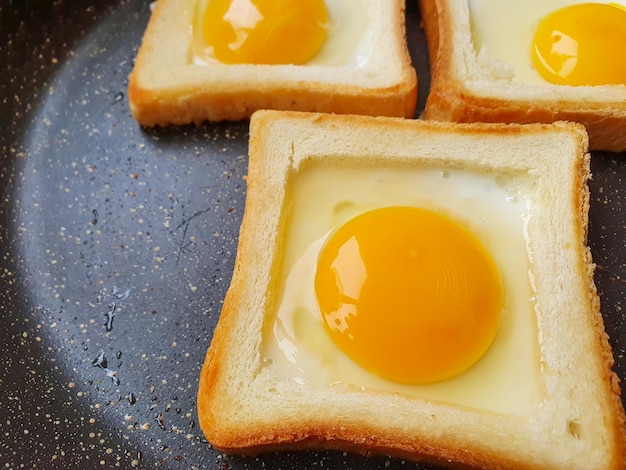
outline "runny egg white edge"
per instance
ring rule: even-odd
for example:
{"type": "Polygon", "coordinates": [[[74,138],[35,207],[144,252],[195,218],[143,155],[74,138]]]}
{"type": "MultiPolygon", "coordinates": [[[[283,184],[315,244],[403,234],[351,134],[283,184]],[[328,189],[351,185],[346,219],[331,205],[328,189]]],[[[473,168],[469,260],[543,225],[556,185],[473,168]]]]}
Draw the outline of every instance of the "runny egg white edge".
{"type": "Polygon", "coordinates": [[[626,0],[605,1],[595,0],[576,1],[571,0],[468,0],[472,33],[472,38],[478,61],[488,67],[494,60],[501,65],[498,69],[509,69],[508,77],[513,83],[536,84],[544,84],[548,83],[537,71],[533,66],[531,52],[534,33],[541,19],[553,11],[569,5],[584,3],[615,3],[626,6],[626,0]]]}
{"type": "Polygon", "coordinates": [[[454,169],[400,169],[344,168],[332,166],[302,168],[289,182],[290,214],[283,240],[283,263],[279,274],[276,313],[267,315],[261,351],[263,367],[260,374],[273,374],[279,379],[316,387],[327,386],[399,394],[501,413],[524,415],[531,413],[543,399],[535,305],[536,301],[530,280],[530,265],[527,228],[531,219],[532,202],[525,194],[525,177],[481,174],[454,169]],[[358,366],[334,345],[324,329],[313,290],[313,280],[318,250],[332,230],[358,214],[372,209],[392,205],[409,205],[441,212],[468,227],[491,253],[501,272],[505,291],[505,306],[497,336],[488,352],[469,370],[448,380],[426,385],[405,385],[384,380],[358,366]]]}
{"type": "MultiPolygon", "coordinates": [[[[326,40],[318,53],[304,65],[309,66],[338,67],[364,68],[368,63],[372,40],[372,32],[369,8],[369,0],[364,7],[364,0],[325,0],[328,13],[329,21],[326,40]]],[[[212,51],[210,47],[203,44],[202,39],[195,33],[202,30],[202,14],[211,0],[198,0],[194,11],[192,23],[192,39],[191,50],[189,54],[190,62],[196,65],[218,64],[227,65],[212,57],[212,51]]]]}

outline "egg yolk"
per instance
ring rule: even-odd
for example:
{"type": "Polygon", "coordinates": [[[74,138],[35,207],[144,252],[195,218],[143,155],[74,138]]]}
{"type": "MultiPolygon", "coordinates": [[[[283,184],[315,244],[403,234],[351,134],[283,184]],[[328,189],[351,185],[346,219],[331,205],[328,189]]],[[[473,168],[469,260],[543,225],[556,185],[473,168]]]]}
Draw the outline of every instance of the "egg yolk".
{"type": "Polygon", "coordinates": [[[489,349],[498,329],[503,302],[503,290],[499,272],[494,262],[473,234],[457,223],[437,213],[413,207],[386,207],[358,215],[336,230],[326,242],[319,255],[315,280],[315,290],[325,326],[335,344],[357,363],[371,372],[393,381],[414,384],[438,381],[454,376],[471,366],[489,349]]]}
{"type": "Polygon", "coordinates": [[[569,6],[555,11],[542,19],[535,33],[532,49],[533,64],[541,76],[551,83],[576,86],[591,85],[607,85],[626,84],[626,63],[621,52],[626,46],[626,9],[618,5],[585,3],[569,6]]]}
{"type": "Polygon", "coordinates": [[[203,14],[202,29],[205,44],[212,49],[212,55],[221,62],[231,64],[303,64],[315,56],[325,42],[328,17],[327,10],[323,0],[210,0],[203,14]]]}

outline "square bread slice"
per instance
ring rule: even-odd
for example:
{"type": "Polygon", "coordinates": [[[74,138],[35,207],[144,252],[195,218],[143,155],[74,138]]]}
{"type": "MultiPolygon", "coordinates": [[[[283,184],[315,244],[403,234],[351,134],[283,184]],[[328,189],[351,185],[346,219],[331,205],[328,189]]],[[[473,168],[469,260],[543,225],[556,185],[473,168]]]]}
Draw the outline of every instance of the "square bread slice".
{"type": "Polygon", "coordinates": [[[611,349],[605,332],[593,276],[594,267],[587,244],[589,158],[586,133],[582,125],[562,122],[551,124],[460,124],[393,118],[289,112],[259,111],[251,118],[247,197],[233,276],[201,374],[198,395],[199,422],[209,442],[217,449],[234,453],[253,454],[277,450],[331,448],[364,453],[385,453],[410,459],[463,464],[484,468],[535,469],[624,469],[625,446],[624,415],[611,349]],[[506,300],[498,333],[489,351],[469,370],[438,383],[414,386],[387,381],[355,365],[331,344],[312,306],[303,306],[312,288],[309,281],[316,257],[304,254],[321,236],[358,212],[390,205],[410,205],[448,213],[479,235],[501,270],[506,300]],[[310,277],[296,275],[298,260],[310,277]]]}
{"type": "MultiPolygon", "coordinates": [[[[474,43],[473,26],[470,4],[467,0],[419,0],[424,29],[427,39],[430,59],[431,75],[430,93],[427,99],[424,115],[425,119],[460,122],[503,122],[512,123],[551,122],[562,120],[583,123],[589,135],[590,149],[620,152],[626,150],[626,85],[582,86],[557,85],[546,82],[542,84],[529,84],[513,79],[514,70],[511,63],[496,59],[486,50],[478,50],[474,43]]],[[[500,4],[503,8],[509,3],[517,8],[523,6],[533,8],[515,0],[502,0],[500,4]]],[[[508,33],[503,42],[515,43],[523,40],[508,33]]],[[[526,19],[522,17],[508,18],[513,23],[522,22],[526,19]]],[[[527,48],[530,62],[531,43],[527,48]]],[[[505,21],[504,17],[498,16],[497,22],[505,21]]],[[[623,46],[617,45],[611,46],[618,49],[623,46]]]]}
{"type": "Polygon", "coordinates": [[[201,0],[158,0],[150,19],[129,80],[129,99],[131,114],[143,126],[182,124],[194,122],[247,119],[257,109],[274,109],[412,117],[415,110],[417,94],[417,79],[407,49],[403,0],[342,0],[328,5],[331,24],[325,46],[313,60],[303,65],[282,65],[226,64],[215,61],[200,63],[194,59],[192,47],[194,20],[201,0]],[[344,38],[337,31],[347,31],[344,38]],[[355,25],[350,21],[359,21],[363,24],[355,25]]]}

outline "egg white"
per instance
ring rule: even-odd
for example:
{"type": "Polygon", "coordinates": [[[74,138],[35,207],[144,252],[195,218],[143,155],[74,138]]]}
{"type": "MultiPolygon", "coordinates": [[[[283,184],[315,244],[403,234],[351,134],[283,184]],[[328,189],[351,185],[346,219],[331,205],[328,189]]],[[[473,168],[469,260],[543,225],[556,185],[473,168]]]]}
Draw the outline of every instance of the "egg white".
{"type": "MultiPolygon", "coordinates": [[[[348,66],[357,68],[364,66],[367,61],[368,51],[371,35],[369,8],[369,1],[359,0],[325,0],[329,20],[326,39],[319,52],[304,65],[327,66],[348,66]]],[[[194,64],[199,65],[222,63],[213,57],[211,48],[206,45],[201,37],[203,13],[211,0],[198,0],[193,18],[192,28],[193,32],[192,50],[190,54],[194,64]]]]}
{"type": "Polygon", "coordinates": [[[584,2],[573,0],[468,0],[472,30],[472,37],[477,55],[498,60],[511,66],[514,74],[512,81],[517,83],[534,84],[542,84],[549,83],[537,72],[532,63],[531,50],[534,33],[541,19],[553,11],[572,4],[589,3],[616,3],[626,6],[626,0],[605,1],[599,0],[588,0],[584,2]]]}
{"type": "Polygon", "coordinates": [[[534,297],[530,275],[531,260],[527,245],[527,225],[532,216],[532,205],[524,189],[529,182],[519,176],[482,174],[456,169],[358,168],[329,165],[302,168],[289,182],[289,214],[283,239],[282,264],[278,273],[276,299],[265,322],[262,349],[264,366],[283,379],[314,386],[348,387],[352,389],[399,394],[513,415],[530,413],[543,399],[534,297]],[[313,282],[319,250],[330,232],[358,214],[380,207],[393,205],[416,206],[439,212],[458,221],[472,231],[492,255],[501,272],[505,291],[505,305],[498,334],[487,354],[464,373],[437,383],[422,385],[398,384],[378,377],[357,365],[334,344],[324,328],[313,289],[313,282]]]}

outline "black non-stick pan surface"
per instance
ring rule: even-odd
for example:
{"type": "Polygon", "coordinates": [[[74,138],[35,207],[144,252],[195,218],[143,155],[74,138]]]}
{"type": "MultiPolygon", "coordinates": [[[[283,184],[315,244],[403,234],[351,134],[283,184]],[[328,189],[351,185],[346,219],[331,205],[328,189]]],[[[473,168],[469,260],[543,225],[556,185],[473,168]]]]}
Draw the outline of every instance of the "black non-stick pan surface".
{"type": "MultiPolygon", "coordinates": [[[[128,76],[150,13],[147,0],[77,2],[72,0],[1,2],[0,166],[0,468],[84,469],[97,468],[251,469],[346,468],[430,468],[395,459],[330,452],[268,454],[258,458],[232,458],[214,451],[203,437],[196,417],[196,392],[199,373],[231,275],[246,189],[248,122],[142,130],[129,114],[126,90],[128,76]]],[[[594,153],[589,242],[598,267],[596,274],[606,324],[615,353],[617,374],[625,378],[623,314],[626,217],[624,210],[626,154],[594,153]]],[[[407,27],[409,44],[420,79],[420,108],[428,90],[428,65],[416,2],[409,1],[407,27]]]]}

